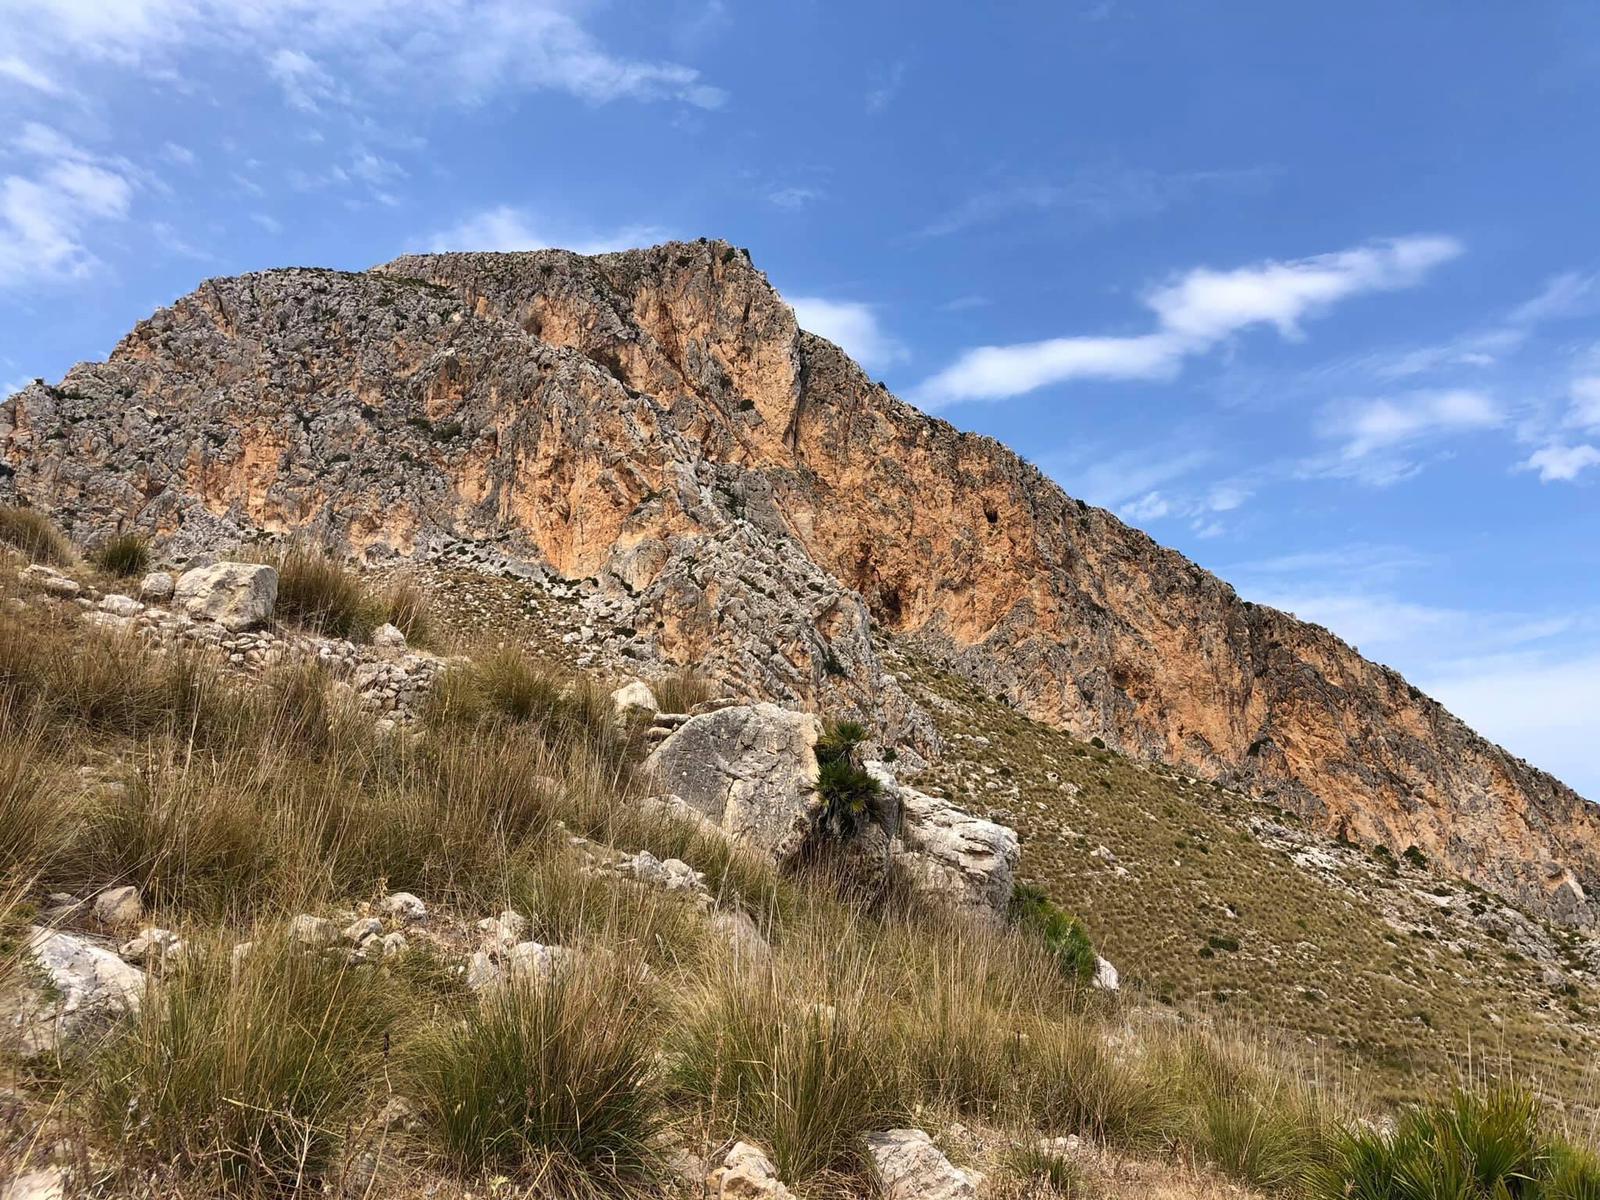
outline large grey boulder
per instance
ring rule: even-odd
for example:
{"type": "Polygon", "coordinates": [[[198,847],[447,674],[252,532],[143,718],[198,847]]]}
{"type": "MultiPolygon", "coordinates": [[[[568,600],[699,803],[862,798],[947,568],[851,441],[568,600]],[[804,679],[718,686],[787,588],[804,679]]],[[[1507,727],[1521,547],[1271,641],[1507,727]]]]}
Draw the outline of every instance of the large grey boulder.
{"type": "Polygon", "coordinates": [[[692,717],[656,748],[645,762],[664,792],[673,794],[735,841],[751,844],[782,860],[800,851],[812,831],[820,805],[815,789],[818,773],[815,749],[822,727],[815,715],[787,710],[769,702],[747,706],[735,706],[692,717]]]}
{"type": "Polygon", "coordinates": [[[174,595],[174,603],[192,618],[214,622],[234,632],[265,624],[273,615],[278,589],[278,572],[269,565],[235,562],[221,562],[188,570],[178,579],[174,595]]]}
{"type": "Polygon", "coordinates": [[[0,999],[0,1007],[15,1047],[24,1057],[52,1051],[88,1037],[118,1018],[138,1011],[145,991],[146,973],[127,963],[110,950],[75,934],[33,926],[28,930],[27,960],[49,991],[33,987],[25,970],[20,988],[0,999]]]}
{"type": "Polygon", "coordinates": [[[896,1129],[866,1136],[866,1145],[882,1186],[886,1200],[975,1200],[983,1175],[955,1167],[937,1147],[927,1133],[919,1129],[896,1129]]]}
{"type": "Polygon", "coordinates": [[[942,897],[959,907],[1004,914],[1011,897],[1020,851],[1017,833],[1009,827],[972,815],[941,798],[930,796],[899,782],[883,763],[869,762],[865,767],[895,801],[900,815],[895,860],[919,890],[942,897]]]}

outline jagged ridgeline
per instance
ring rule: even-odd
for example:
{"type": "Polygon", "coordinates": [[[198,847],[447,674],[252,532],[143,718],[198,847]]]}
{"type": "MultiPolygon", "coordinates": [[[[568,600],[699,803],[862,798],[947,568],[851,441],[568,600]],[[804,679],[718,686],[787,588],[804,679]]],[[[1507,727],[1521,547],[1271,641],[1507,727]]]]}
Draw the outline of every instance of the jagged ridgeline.
{"type": "Polygon", "coordinates": [[[1594,1196],[1600,1167],[1575,1145],[1596,1051],[1595,816],[1569,788],[1501,751],[1324,630],[1239,600],[1224,583],[1059,489],[1014,454],[905,406],[795,319],[742,250],[701,241],[589,258],[561,252],[410,257],[363,274],[297,269],[213,281],[136,327],[110,357],[8,399],[0,420],[0,1171],[21,1163],[18,1196],[264,1194],[947,1198],[1280,1195],[1326,1200],[1466,1171],[1483,1197],[1594,1196]]]}

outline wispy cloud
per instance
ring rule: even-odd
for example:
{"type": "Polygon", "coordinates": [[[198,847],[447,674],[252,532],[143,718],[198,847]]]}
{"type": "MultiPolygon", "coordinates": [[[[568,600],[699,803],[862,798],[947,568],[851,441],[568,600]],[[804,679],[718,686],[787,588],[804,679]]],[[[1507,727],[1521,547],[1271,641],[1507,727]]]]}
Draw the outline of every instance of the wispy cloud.
{"type": "Polygon", "coordinates": [[[1588,444],[1572,445],[1548,445],[1534,452],[1521,465],[1522,469],[1537,471],[1541,482],[1573,482],[1591,467],[1600,466],[1600,449],[1588,444]]]}
{"type": "Polygon", "coordinates": [[[0,81],[9,81],[50,96],[61,96],[64,90],[49,76],[44,73],[36,66],[14,55],[0,56],[0,81]]]}
{"type": "Polygon", "coordinates": [[[1084,167],[1066,178],[1007,181],[980,189],[917,229],[914,236],[921,238],[944,237],[1025,214],[1071,214],[1094,225],[1156,215],[1206,189],[1237,189],[1262,187],[1276,172],[1262,168],[1167,172],[1111,165],[1084,167]]]}
{"type": "Polygon", "coordinates": [[[1476,390],[1456,389],[1440,391],[1420,391],[1400,396],[1335,403],[1324,410],[1320,431],[1323,436],[1342,441],[1341,456],[1348,461],[1364,459],[1377,453],[1391,451],[1430,438],[1492,428],[1504,423],[1504,414],[1488,395],[1476,390]]]}
{"type": "Polygon", "coordinates": [[[30,173],[6,175],[0,182],[0,287],[13,287],[43,282],[82,278],[92,273],[98,261],[85,244],[87,231],[96,225],[120,221],[129,215],[136,186],[136,171],[123,160],[93,155],[46,125],[31,123],[24,125],[13,142],[13,149],[33,162],[30,173]]]}
{"type": "Polygon", "coordinates": [[[880,113],[887,109],[903,87],[906,73],[906,62],[897,61],[879,70],[876,74],[876,80],[865,96],[865,108],[870,113],[880,113]]]}
{"type": "Polygon", "coordinates": [[[655,244],[668,239],[666,232],[657,227],[646,225],[626,225],[607,231],[551,230],[527,209],[508,205],[500,205],[471,214],[452,226],[421,239],[420,248],[430,252],[467,251],[512,252],[557,248],[571,250],[581,254],[595,254],[655,244]]]}
{"type": "Polygon", "coordinates": [[[1344,299],[1366,292],[1395,290],[1416,285],[1437,266],[1461,253],[1460,243],[1449,237],[1419,236],[1400,238],[1306,259],[1264,262],[1228,270],[1197,268],[1147,292],[1143,302],[1157,319],[1154,332],[1132,336],[1077,336],[971,350],[916,389],[916,398],[930,407],[971,400],[997,400],[1074,379],[1164,379],[1174,377],[1185,360],[1246,329],[1266,324],[1291,341],[1302,337],[1302,324],[1344,299]]]}
{"type": "Polygon", "coordinates": [[[768,192],[766,198],[769,204],[777,208],[790,211],[796,211],[806,208],[823,197],[824,193],[820,189],[806,186],[784,186],[775,188],[768,192]]]}
{"type": "Polygon", "coordinates": [[[870,370],[880,370],[909,358],[905,346],[885,331],[873,306],[860,302],[812,296],[786,297],[795,312],[797,321],[802,328],[835,343],[861,365],[870,370]]]}
{"type": "Polygon", "coordinates": [[[232,52],[251,60],[281,86],[290,105],[308,111],[351,99],[345,83],[358,80],[364,90],[394,99],[479,102],[504,91],[555,90],[598,104],[619,100],[676,100],[698,108],[719,108],[727,95],[687,64],[629,57],[609,50],[579,19],[580,6],[560,0],[422,0],[410,5],[373,0],[281,0],[277,3],[236,3],[231,0],[35,0],[6,6],[12,37],[33,58],[93,59],[180,79],[183,54],[196,50],[232,52]]]}

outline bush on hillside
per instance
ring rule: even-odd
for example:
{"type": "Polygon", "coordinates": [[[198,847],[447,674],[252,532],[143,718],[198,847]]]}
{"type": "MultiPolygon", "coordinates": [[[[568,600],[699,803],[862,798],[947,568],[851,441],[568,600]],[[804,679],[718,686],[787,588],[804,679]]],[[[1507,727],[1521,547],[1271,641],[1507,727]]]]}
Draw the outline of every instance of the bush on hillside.
{"type": "Polygon", "coordinates": [[[71,562],[74,557],[70,543],[49,518],[37,510],[13,505],[0,505],[0,542],[12,546],[32,562],[61,566],[71,562]]]}
{"type": "Polygon", "coordinates": [[[855,836],[865,825],[882,820],[882,786],[862,766],[859,760],[859,745],[866,740],[866,731],[858,722],[840,721],[828,726],[816,747],[819,772],[816,790],[822,802],[821,828],[832,840],[845,841],[855,836]]]}
{"type": "Polygon", "coordinates": [[[443,1152],[460,1170],[501,1172],[538,1183],[540,1194],[571,1195],[626,1194],[653,1181],[659,1167],[656,1141],[666,1115],[653,1073],[657,1031],[640,979],[620,962],[593,962],[559,968],[548,980],[516,979],[493,989],[458,1022],[432,1025],[410,1052],[410,1092],[420,1102],[443,1152]]]}
{"type": "Polygon", "coordinates": [[[1326,1163],[1312,1171],[1310,1193],[1314,1200],[1572,1200],[1600,1196],[1600,1163],[1568,1146],[1547,1131],[1541,1106],[1531,1093],[1521,1088],[1497,1086],[1480,1088],[1457,1088],[1449,1097],[1406,1110],[1392,1132],[1362,1126],[1350,1127],[1335,1137],[1326,1163]]]}
{"type": "Polygon", "coordinates": [[[368,592],[355,572],[318,550],[295,545],[272,561],[278,572],[278,591],[275,611],[278,616],[319,634],[364,642],[385,619],[383,608],[368,592]]]}
{"type": "Polygon", "coordinates": [[[1039,937],[1054,953],[1064,973],[1075,982],[1086,983],[1093,979],[1097,968],[1097,956],[1086,930],[1080,921],[1056,905],[1041,887],[1020,881],[1014,886],[1008,915],[1015,924],[1039,937]]]}
{"type": "Polygon", "coordinates": [[[347,967],[325,956],[308,954],[282,937],[260,938],[236,963],[227,943],[191,948],[146,1002],[138,1019],[92,1060],[89,1089],[108,1141],[118,1149],[118,1165],[137,1179],[147,1170],[174,1171],[206,1183],[222,1194],[297,1191],[303,1181],[326,1174],[336,1160],[340,1134],[358,1113],[383,1066],[383,1052],[398,1012],[390,989],[376,972],[347,967]]]}
{"type": "Polygon", "coordinates": [[[121,578],[130,578],[144,575],[149,568],[150,556],[148,539],[140,534],[130,531],[117,534],[105,541],[94,552],[93,561],[100,569],[111,575],[121,578]]]}

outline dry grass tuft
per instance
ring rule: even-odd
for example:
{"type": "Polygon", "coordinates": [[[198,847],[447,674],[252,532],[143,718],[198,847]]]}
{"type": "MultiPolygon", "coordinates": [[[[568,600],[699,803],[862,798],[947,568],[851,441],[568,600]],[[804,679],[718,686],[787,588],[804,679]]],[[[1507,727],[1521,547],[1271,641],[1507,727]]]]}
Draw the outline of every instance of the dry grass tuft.
{"type": "Polygon", "coordinates": [[[2,505],[0,509],[0,542],[13,547],[31,562],[63,566],[71,563],[75,556],[69,541],[46,515],[34,509],[12,505],[2,505]]]}

